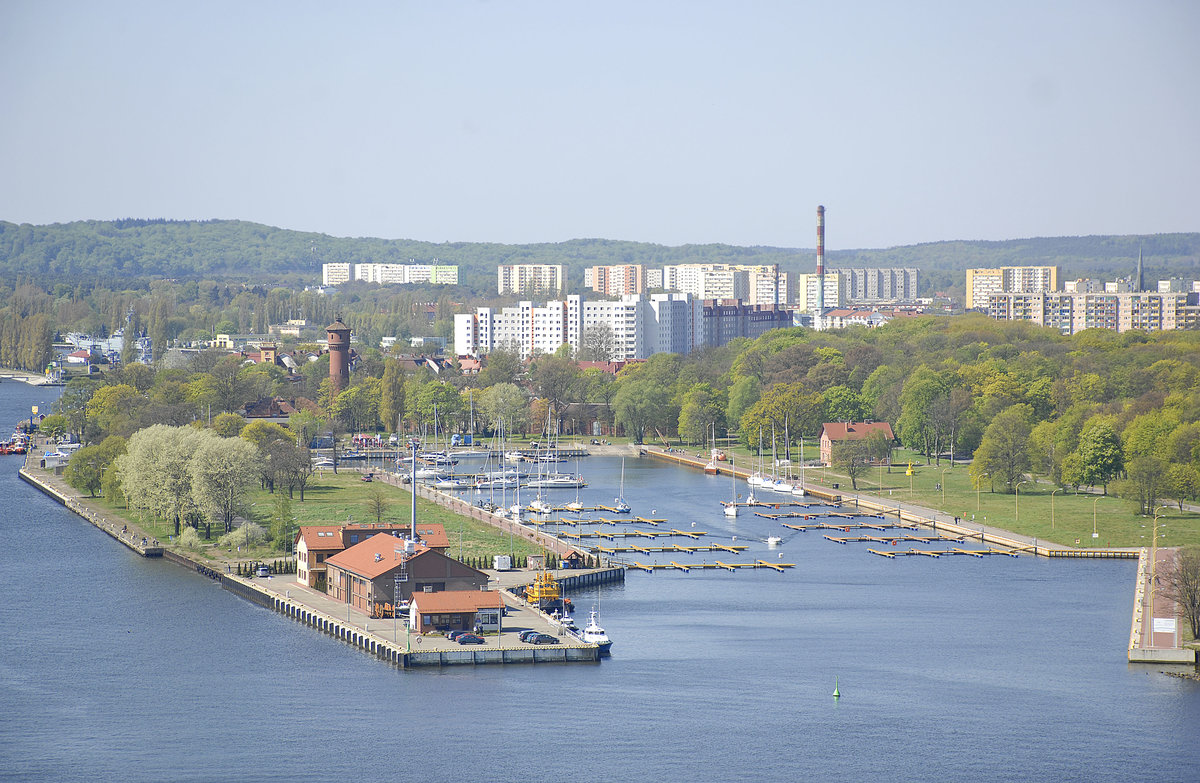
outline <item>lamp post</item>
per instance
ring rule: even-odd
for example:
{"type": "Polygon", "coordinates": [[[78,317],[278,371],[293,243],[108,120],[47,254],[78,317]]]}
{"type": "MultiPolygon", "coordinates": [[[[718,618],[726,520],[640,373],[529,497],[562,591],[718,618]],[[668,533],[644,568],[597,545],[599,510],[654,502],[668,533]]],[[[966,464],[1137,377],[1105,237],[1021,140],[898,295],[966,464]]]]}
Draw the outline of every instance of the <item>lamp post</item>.
{"type": "Polygon", "coordinates": [[[945,505],[945,473],[951,469],[949,468],[941,470],[942,504],[945,505]]]}
{"type": "Polygon", "coordinates": [[[1061,488],[1052,491],[1051,498],[1052,525],[1052,530],[1054,530],[1055,521],[1054,500],[1054,496],[1058,491],[1062,491],[1061,488]]]}
{"type": "Polygon", "coordinates": [[[1025,483],[1029,483],[1028,479],[1019,482],[1015,485],[1014,490],[1015,522],[1019,522],[1019,487],[1025,483]]]}
{"type": "Polygon", "coordinates": [[[1167,506],[1159,506],[1154,510],[1153,519],[1153,528],[1152,543],[1150,559],[1150,580],[1149,603],[1148,619],[1150,624],[1150,633],[1149,637],[1150,645],[1153,646],[1154,630],[1153,632],[1154,614],[1154,600],[1156,589],[1157,523],[1159,512],[1167,506]]]}
{"type": "MultiPolygon", "coordinates": [[[[977,502],[977,512],[981,511],[980,510],[980,499],[981,481],[976,480],[977,502]]],[[[979,475],[979,479],[985,478],[989,478],[991,474],[985,473],[979,475]]]]}
{"type": "Polygon", "coordinates": [[[1101,496],[1094,499],[1093,504],[1093,532],[1092,536],[1093,540],[1098,539],[1096,508],[1098,501],[1105,496],[1101,496]]]}

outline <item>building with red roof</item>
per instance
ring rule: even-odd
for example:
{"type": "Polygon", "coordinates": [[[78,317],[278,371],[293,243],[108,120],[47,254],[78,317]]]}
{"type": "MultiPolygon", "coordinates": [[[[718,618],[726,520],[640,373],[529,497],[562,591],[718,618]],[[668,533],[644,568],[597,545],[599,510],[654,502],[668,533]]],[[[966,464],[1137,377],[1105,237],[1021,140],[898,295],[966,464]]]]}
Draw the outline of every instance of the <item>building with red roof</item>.
{"type": "Polygon", "coordinates": [[[496,591],[476,590],[415,593],[409,605],[410,628],[421,632],[459,630],[498,630],[503,604],[500,594],[496,591]]]}
{"type": "MultiPolygon", "coordinates": [[[[831,467],[833,460],[833,453],[837,444],[849,441],[865,439],[875,432],[883,433],[890,442],[895,439],[890,423],[882,422],[838,422],[823,424],[820,436],[820,459],[823,464],[831,467]]],[[[886,457],[881,464],[888,464],[886,457]]]]}
{"type": "MultiPolygon", "coordinates": [[[[294,550],[297,561],[297,581],[322,592],[326,591],[327,571],[325,561],[331,556],[381,533],[397,536],[407,536],[411,530],[410,524],[388,523],[382,524],[319,525],[301,527],[294,539],[294,550]]],[[[418,523],[416,531],[419,542],[429,549],[445,554],[449,549],[450,543],[443,526],[438,523],[418,523]]]]}
{"type": "Polygon", "coordinates": [[[376,605],[401,603],[410,600],[414,594],[453,591],[483,590],[487,583],[487,575],[422,544],[405,539],[391,533],[382,532],[325,559],[327,595],[370,614],[374,613],[376,605]]]}

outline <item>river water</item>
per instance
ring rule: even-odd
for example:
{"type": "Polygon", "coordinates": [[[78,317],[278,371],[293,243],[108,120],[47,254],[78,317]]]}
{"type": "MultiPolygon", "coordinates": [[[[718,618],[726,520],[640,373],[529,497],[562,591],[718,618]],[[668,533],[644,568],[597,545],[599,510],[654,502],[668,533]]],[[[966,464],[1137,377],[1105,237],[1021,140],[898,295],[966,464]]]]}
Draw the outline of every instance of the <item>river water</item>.
{"type": "MultiPolygon", "coordinates": [[[[0,606],[0,780],[66,781],[383,780],[684,780],[1108,781],[1193,779],[1200,756],[1200,685],[1125,662],[1135,569],[1133,561],[1052,562],[1035,558],[882,558],[746,515],[726,521],[716,503],[731,494],[729,480],[642,460],[625,461],[625,494],[636,513],[665,515],[673,528],[704,530],[752,547],[742,555],[696,555],[692,561],[769,559],[797,564],[789,571],[629,573],[626,583],[574,596],[581,613],[596,603],[615,644],[612,657],[594,665],[493,666],[401,671],[220,589],[213,582],[169,563],[139,558],[17,479],[18,457],[0,457],[0,527],[8,544],[0,572],[5,600],[0,606]],[[761,543],[768,534],[785,536],[778,552],[761,543]]],[[[620,478],[619,460],[591,458],[580,466],[591,484],[580,499],[610,502],[620,478]]],[[[55,392],[7,382],[0,386],[0,421],[13,422],[55,392]]]]}

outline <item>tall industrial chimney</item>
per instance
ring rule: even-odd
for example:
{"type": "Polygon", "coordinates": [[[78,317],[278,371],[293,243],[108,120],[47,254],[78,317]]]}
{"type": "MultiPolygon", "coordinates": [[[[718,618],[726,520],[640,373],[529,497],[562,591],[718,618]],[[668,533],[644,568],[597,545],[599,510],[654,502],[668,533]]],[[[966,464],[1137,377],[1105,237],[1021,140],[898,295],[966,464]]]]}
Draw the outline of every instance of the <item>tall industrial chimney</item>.
{"type": "Polygon", "coordinates": [[[816,251],[817,255],[816,266],[816,272],[818,280],[818,286],[816,302],[817,317],[823,314],[824,306],[824,255],[825,221],[824,215],[825,209],[823,205],[818,205],[817,210],[817,240],[816,251]]]}

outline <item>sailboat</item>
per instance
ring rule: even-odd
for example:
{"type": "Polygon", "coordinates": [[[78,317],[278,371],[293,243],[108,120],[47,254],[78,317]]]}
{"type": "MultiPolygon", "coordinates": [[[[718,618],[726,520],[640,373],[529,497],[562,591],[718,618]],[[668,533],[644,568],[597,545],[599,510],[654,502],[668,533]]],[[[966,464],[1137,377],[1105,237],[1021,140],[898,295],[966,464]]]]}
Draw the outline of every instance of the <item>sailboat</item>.
{"type": "Polygon", "coordinates": [[[624,469],[624,458],[622,458],[621,469],[621,477],[619,494],[614,500],[614,505],[616,513],[631,513],[631,506],[623,499],[624,469]]]}
{"type": "Polygon", "coordinates": [[[777,473],[779,462],[777,458],[775,430],[773,423],[772,430],[772,445],[773,479],[767,484],[768,488],[774,491],[784,493],[791,493],[792,489],[792,485],[784,478],[779,477],[777,473]]]}
{"type": "Polygon", "coordinates": [[[804,440],[801,435],[800,450],[800,471],[799,480],[792,490],[792,494],[798,496],[804,496],[806,493],[804,487],[804,440]]]}
{"type": "Polygon", "coordinates": [[[761,486],[766,486],[771,483],[763,474],[762,456],[763,454],[763,434],[760,426],[759,433],[759,446],[758,450],[759,462],[758,470],[747,479],[747,483],[752,487],[761,486]]]}
{"type": "Polygon", "coordinates": [[[731,472],[731,500],[724,507],[724,515],[728,517],[734,517],[738,516],[739,510],[737,504],[736,481],[736,467],[733,459],[731,456],[730,474],[731,472]]]}

